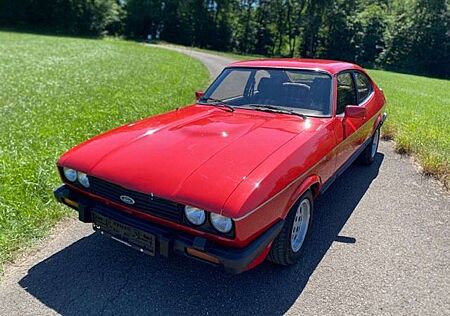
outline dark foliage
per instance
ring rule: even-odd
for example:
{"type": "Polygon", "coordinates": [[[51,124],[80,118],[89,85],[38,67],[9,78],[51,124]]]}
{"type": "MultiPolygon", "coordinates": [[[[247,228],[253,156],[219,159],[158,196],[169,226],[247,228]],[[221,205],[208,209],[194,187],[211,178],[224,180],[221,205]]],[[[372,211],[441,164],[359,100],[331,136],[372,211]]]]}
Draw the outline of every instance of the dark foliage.
{"type": "Polygon", "coordinates": [[[114,34],[120,34],[123,30],[123,24],[122,20],[124,16],[123,10],[120,4],[115,0],[13,0],[0,0],[0,26],[13,26],[31,29],[35,29],[64,34],[97,36],[107,32],[114,34]]]}
{"type": "Polygon", "coordinates": [[[288,56],[317,57],[353,61],[368,67],[379,67],[401,71],[444,77],[450,77],[450,0],[213,0],[13,0],[0,0],[0,26],[21,26],[77,35],[123,34],[136,39],[158,38],[170,42],[219,50],[273,56],[288,56]]]}

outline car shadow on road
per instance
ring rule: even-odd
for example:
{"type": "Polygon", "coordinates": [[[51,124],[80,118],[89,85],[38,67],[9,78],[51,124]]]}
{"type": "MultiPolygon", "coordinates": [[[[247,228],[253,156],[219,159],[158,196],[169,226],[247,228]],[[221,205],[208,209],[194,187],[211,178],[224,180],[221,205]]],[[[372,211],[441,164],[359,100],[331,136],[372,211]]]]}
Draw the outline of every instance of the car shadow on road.
{"type": "Polygon", "coordinates": [[[283,314],[291,307],[307,285],[309,279],[333,242],[344,242],[349,247],[358,240],[358,236],[340,236],[339,233],[353,212],[373,180],[377,177],[379,168],[384,158],[384,154],[377,154],[375,161],[370,167],[352,166],[316,201],[316,210],[311,241],[305,244],[305,254],[300,263],[291,267],[282,267],[266,262],[255,269],[239,275],[230,275],[218,269],[184,258],[172,257],[168,259],[157,257],[148,257],[100,235],[93,234],[78,241],[31,268],[28,273],[19,283],[28,292],[48,307],[63,315],[104,314],[244,314],[283,314]]]}

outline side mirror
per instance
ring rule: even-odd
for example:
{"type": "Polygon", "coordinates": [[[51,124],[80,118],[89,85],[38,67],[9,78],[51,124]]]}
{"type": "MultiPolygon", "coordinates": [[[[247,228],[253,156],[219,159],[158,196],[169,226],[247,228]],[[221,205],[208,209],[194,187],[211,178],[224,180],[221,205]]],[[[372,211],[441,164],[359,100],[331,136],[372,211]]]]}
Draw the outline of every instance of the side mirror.
{"type": "Polygon", "coordinates": [[[197,102],[204,94],[204,92],[202,91],[197,91],[196,90],[195,95],[197,102]]]}
{"type": "Polygon", "coordinates": [[[345,109],[345,115],[346,117],[355,118],[363,118],[366,116],[367,112],[365,107],[363,106],[351,105],[347,105],[345,109]]]}

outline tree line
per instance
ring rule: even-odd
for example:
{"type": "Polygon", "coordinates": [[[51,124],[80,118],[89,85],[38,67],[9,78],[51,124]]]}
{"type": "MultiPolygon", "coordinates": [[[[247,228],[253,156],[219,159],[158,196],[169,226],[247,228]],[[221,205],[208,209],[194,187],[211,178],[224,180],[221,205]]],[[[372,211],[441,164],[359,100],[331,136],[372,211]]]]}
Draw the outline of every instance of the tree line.
{"type": "Polygon", "coordinates": [[[0,27],[19,27],[65,34],[94,36],[109,35],[122,35],[136,39],[157,38],[169,42],[217,50],[269,56],[328,58],[355,62],[367,67],[375,67],[442,77],[450,77],[450,0],[13,0],[0,0],[0,27]]]}

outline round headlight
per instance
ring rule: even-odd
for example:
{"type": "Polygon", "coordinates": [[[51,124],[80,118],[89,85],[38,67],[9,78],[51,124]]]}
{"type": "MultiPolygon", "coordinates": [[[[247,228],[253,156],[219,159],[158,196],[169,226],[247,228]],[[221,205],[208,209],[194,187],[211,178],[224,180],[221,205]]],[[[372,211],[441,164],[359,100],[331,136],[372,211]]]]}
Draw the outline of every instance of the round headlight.
{"type": "Polygon", "coordinates": [[[79,172],[78,173],[78,181],[83,187],[88,188],[89,188],[90,185],[88,177],[85,173],[79,172]]]}
{"type": "Polygon", "coordinates": [[[206,215],[204,210],[194,207],[190,206],[186,205],[188,206],[185,206],[185,215],[189,222],[193,224],[198,226],[204,224],[206,219],[206,215]]]}
{"type": "Polygon", "coordinates": [[[76,181],[77,177],[77,172],[73,169],[69,169],[71,168],[64,167],[63,170],[64,175],[66,179],[72,182],[76,181]]]}
{"type": "Polygon", "coordinates": [[[220,232],[222,233],[226,233],[230,232],[233,226],[232,219],[228,217],[220,215],[220,214],[211,213],[210,218],[211,216],[211,222],[214,228],[220,232]]]}

